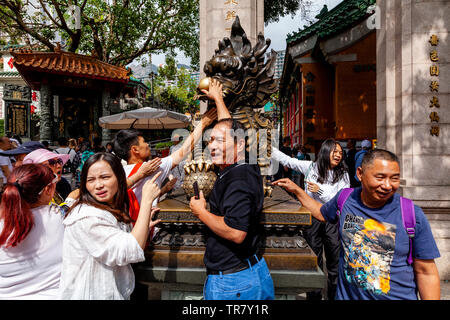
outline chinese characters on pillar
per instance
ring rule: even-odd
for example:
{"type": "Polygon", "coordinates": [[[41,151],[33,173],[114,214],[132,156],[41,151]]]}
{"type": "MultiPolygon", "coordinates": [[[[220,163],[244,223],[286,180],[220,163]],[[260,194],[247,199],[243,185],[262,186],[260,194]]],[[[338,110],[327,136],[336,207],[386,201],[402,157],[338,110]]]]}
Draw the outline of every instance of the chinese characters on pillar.
{"type": "Polygon", "coordinates": [[[438,51],[439,39],[437,35],[431,35],[429,42],[431,46],[430,57],[430,61],[433,63],[430,67],[430,75],[431,77],[430,90],[433,95],[430,101],[430,105],[429,106],[431,110],[429,116],[431,124],[430,134],[433,136],[439,137],[440,133],[439,121],[440,119],[437,111],[440,107],[439,98],[439,78],[440,72],[438,63],[439,61],[439,55],[438,51]]]}
{"type": "Polygon", "coordinates": [[[228,32],[232,31],[231,30],[231,26],[237,14],[236,11],[236,6],[238,5],[238,1],[236,0],[225,0],[224,4],[225,4],[227,8],[225,16],[225,30],[228,32]]]}
{"type": "Polygon", "coordinates": [[[36,112],[37,106],[35,105],[39,105],[39,98],[38,93],[39,92],[32,90],[32,101],[30,106],[30,110],[31,114],[34,114],[36,112]]]}

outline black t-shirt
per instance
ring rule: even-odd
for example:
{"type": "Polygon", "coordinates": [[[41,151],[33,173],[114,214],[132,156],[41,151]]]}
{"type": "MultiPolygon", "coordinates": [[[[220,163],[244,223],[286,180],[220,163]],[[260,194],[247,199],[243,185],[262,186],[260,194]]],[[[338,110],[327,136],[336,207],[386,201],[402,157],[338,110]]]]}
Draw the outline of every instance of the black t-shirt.
{"type": "Polygon", "coordinates": [[[70,183],[63,177],[61,177],[61,179],[56,185],[56,190],[58,193],[62,198],[64,200],[70,193],[72,191],[70,183]]]}
{"type": "Polygon", "coordinates": [[[206,234],[206,249],[204,258],[204,262],[207,268],[220,271],[229,269],[234,267],[257,252],[258,246],[260,239],[259,233],[260,227],[260,216],[263,208],[264,198],[263,184],[260,170],[258,165],[240,164],[235,164],[224,169],[219,175],[210,196],[210,211],[217,216],[224,216],[224,220],[227,225],[232,228],[247,232],[245,240],[240,244],[221,238],[208,228],[206,234]]]}

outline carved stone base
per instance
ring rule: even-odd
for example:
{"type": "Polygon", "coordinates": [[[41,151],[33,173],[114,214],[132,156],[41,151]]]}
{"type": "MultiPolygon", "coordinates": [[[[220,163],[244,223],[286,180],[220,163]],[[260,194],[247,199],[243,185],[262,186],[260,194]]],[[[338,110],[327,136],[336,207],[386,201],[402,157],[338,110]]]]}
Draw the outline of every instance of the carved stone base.
{"type": "MultiPolygon", "coordinates": [[[[188,268],[203,268],[204,264],[203,260],[205,247],[204,246],[204,241],[202,236],[174,236],[167,234],[159,244],[149,248],[145,251],[147,263],[154,267],[164,267],[175,268],[179,267],[188,268]],[[189,242],[193,245],[181,245],[189,242]]],[[[261,250],[270,270],[315,270],[317,267],[317,257],[306,244],[305,240],[301,237],[266,237],[265,244],[261,250]]]]}

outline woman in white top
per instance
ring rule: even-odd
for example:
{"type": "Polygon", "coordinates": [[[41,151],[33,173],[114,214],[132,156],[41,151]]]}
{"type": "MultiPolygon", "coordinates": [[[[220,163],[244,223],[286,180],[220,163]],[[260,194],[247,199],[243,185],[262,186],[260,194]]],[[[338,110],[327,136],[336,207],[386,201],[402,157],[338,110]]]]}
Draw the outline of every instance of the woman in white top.
{"type": "Polygon", "coordinates": [[[62,260],[62,244],[64,231],[62,213],[57,205],[49,205],[55,191],[57,179],[52,170],[41,164],[26,164],[15,168],[9,177],[2,198],[0,206],[0,300],[7,299],[47,299],[52,300],[58,297],[62,260]]]}
{"type": "Polygon", "coordinates": [[[159,177],[159,173],[145,183],[138,217],[132,229],[128,202],[126,176],[119,158],[110,153],[97,153],[89,158],[84,165],[81,173],[80,186],[80,197],[73,205],[64,221],[65,229],[63,248],[63,264],[60,287],[62,299],[104,300],[106,299],[123,300],[129,299],[135,285],[135,279],[131,264],[145,260],[144,252],[150,228],[160,222],[150,220],[157,209],[152,209],[152,202],[159,194],[160,190],[154,181],[159,177]]]}
{"type": "MultiPolygon", "coordinates": [[[[332,139],[327,139],[322,145],[316,161],[300,160],[292,158],[273,148],[272,153],[272,158],[282,164],[305,175],[305,189],[308,195],[321,203],[325,203],[332,199],[341,189],[350,187],[349,177],[345,163],[343,160],[343,150],[339,143],[332,139]]],[[[338,235],[337,224],[325,223],[321,223],[312,216],[312,224],[303,230],[303,234],[308,244],[317,256],[318,264],[323,271],[323,252],[325,249],[325,254],[328,277],[327,286],[327,292],[328,300],[333,300],[336,292],[338,271],[339,251],[340,247],[338,235]]],[[[307,293],[307,299],[313,300],[322,299],[321,289],[316,291],[307,293]]],[[[273,184],[278,185],[277,180],[273,184]]]]}

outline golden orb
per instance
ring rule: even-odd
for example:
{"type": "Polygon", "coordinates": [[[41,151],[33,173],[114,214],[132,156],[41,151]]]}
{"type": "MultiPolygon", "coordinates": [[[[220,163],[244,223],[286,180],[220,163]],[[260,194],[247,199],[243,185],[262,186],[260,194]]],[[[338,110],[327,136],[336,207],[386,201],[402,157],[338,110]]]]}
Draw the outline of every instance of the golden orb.
{"type": "Polygon", "coordinates": [[[201,90],[209,90],[209,87],[211,78],[210,77],[206,77],[201,80],[200,81],[198,88],[201,90]]]}

